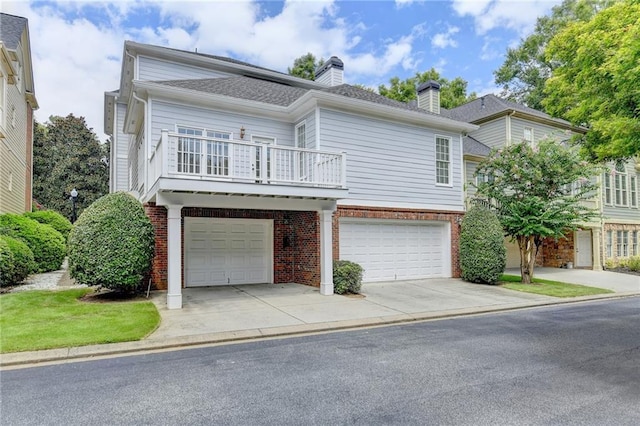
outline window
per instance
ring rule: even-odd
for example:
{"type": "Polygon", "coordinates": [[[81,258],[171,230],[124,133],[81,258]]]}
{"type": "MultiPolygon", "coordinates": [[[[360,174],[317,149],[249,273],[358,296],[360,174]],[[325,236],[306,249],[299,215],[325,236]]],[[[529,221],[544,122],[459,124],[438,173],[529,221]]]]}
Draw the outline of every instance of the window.
{"type": "Polygon", "coordinates": [[[614,204],[613,203],[612,198],[612,187],[611,183],[612,177],[610,173],[609,172],[605,172],[603,177],[604,187],[605,204],[610,205],[614,204]]]}
{"type": "Polygon", "coordinates": [[[443,185],[450,185],[450,139],[448,138],[437,136],[436,139],[436,183],[443,185]]]}
{"type": "Polygon", "coordinates": [[[231,140],[231,133],[205,129],[177,126],[177,133],[184,136],[178,137],[178,146],[177,150],[178,158],[177,171],[181,173],[190,173],[199,174],[204,170],[207,175],[225,176],[229,176],[229,166],[230,148],[227,142],[231,140]],[[201,155],[204,155],[204,164],[202,164],[201,155]],[[206,136],[207,139],[202,139],[206,136]]]}
{"type": "Polygon", "coordinates": [[[640,255],[638,244],[639,244],[638,237],[639,237],[639,233],[638,231],[634,231],[632,232],[631,249],[631,255],[635,256],[640,255]]]}
{"type": "Polygon", "coordinates": [[[606,234],[606,257],[609,258],[613,257],[612,247],[613,245],[613,231],[609,230],[606,234]]]}
{"type": "Polygon", "coordinates": [[[533,145],[534,141],[534,131],[532,127],[524,127],[524,129],[523,140],[528,143],[532,145],[533,145]]]}
{"type": "Polygon", "coordinates": [[[615,189],[615,204],[619,206],[627,206],[628,204],[627,177],[625,168],[623,162],[618,162],[615,167],[614,183],[615,189]]]}
{"type": "Polygon", "coordinates": [[[482,183],[494,182],[494,179],[493,175],[490,174],[488,175],[482,173],[478,173],[476,177],[476,186],[478,186],[482,183]]]}
{"type": "Polygon", "coordinates": [[[638,197],[637,180],[637,176],[630,176],[630,206],[636,208],[638,207],[638,197]]]}
{"type": "Polygon", "coordinates": [[[628,246],[629,231],[617,231],[617,257],[629,257],[629,244],[628,246]]]}
{"type": "Polygon", "coordinates": [[[301,148],[307,148],[306,139],[306,124],[307,123],[303,122],[299,124],[298,124],[295,129],[295,135],[296,147],[301,148]]]}

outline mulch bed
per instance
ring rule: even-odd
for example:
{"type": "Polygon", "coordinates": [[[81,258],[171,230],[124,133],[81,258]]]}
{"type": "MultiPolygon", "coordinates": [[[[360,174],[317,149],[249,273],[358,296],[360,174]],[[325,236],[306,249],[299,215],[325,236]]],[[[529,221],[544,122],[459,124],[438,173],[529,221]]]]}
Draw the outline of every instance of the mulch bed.
{"type": "Polygon", "coordinates": [[[623,268],[622,267],[618,267],[618,268],[610,268],[605,269],[606,271],[613,272],[622,273],[627,274],[640,276],[640,271],[633,271],[627,267],[623,268]]]}
{"type": "Polygon", "coordinates": [[[136,294],[116,292],[109,290],[100,290],[100,291],[89,293],[78,300],[83,302],[94,303],[105,303],[118,302],[127,301],[125,302],[134,301],[149,301],[144,295],[136,294]]]}

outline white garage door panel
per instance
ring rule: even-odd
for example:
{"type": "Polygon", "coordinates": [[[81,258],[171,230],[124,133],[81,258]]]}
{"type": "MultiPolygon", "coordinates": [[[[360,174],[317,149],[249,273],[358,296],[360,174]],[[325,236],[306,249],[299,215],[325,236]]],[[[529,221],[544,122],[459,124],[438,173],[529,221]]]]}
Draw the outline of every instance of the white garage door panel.
{"type": "Polygon", "coordinates": [[[187,287],[202,286],[259,283],[270,282],[272,267],[272,220],[240,219],[194,218],[185,218],[185,278],[187,287]]]}
{"type": "Polygon", "coordinates": [[[399,280],[450,276],[449,260],[444,257],[449,249],[449,237],[446,226],[436,223],[368,221],[340,221],[340,259],[350,260],[361,264],[365,269],[363,280],[370,282],[376,281],[399,280]]]}

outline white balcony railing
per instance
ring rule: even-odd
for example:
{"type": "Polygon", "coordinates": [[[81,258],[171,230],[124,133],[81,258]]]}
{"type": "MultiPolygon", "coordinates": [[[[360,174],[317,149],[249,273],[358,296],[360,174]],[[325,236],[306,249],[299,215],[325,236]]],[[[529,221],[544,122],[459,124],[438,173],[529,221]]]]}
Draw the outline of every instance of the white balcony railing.
{"type": "Polygon", "coordinates": [[[216,180],[246,182],[261,184],[276,184],[339,188],[346,188],[346,154],[257,143],[179,134],[163,131],[161,138],[150,156],[149,169],[152,185],[159,177],[191,177],[203,180],[216,180]]]}

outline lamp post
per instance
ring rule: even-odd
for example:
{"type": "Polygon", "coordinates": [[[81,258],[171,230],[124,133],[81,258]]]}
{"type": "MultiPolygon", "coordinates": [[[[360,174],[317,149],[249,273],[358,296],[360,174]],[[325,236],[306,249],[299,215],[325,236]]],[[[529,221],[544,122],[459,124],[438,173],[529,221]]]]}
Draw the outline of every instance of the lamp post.
{"type": "Polygon", "coordinates": [[[78,195],[78,191],[74,188],[70,191],[70,199],[72,203],[72,212],[71,223],[75,222],[77,218],[76,211],[76,203],[78,195]]]}

